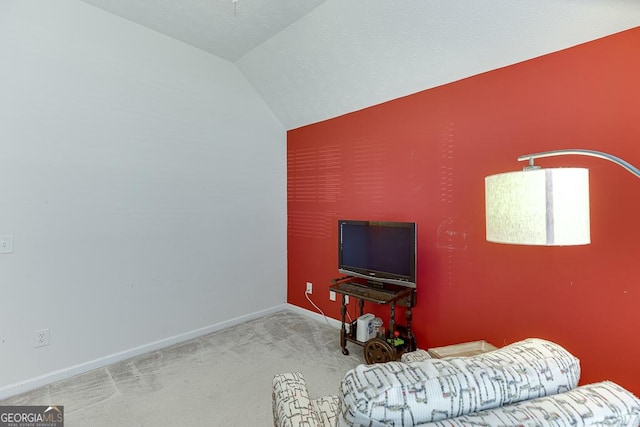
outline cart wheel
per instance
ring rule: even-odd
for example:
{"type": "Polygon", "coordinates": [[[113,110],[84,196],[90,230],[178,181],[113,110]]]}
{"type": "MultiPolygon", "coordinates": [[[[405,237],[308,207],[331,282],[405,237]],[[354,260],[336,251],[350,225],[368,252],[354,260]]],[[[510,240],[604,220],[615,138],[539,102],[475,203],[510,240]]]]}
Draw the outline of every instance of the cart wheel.
{"type": "Polygon", "coordinates": [[[364,354],[365,360],[367,364],[379,363],[383,363],[396,360],[394,349],[385,340],[378,338],[374,338],[367,341],[364,348],[364,354]]]}

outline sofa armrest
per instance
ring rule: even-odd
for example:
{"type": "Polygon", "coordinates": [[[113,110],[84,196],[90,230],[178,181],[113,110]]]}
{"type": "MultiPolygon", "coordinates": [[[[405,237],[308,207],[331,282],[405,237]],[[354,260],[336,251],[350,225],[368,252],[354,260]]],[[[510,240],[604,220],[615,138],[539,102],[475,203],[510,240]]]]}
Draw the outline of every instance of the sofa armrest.
{"type": "Polygon", "coordinates": [[[310,427],[322,427],[321,422],[312,405],[304,378],[301,373],[286,373],[274,375],[272,386],[272,399],[274,423],[274,427],[295,427],[299,426],[310,427]]]}

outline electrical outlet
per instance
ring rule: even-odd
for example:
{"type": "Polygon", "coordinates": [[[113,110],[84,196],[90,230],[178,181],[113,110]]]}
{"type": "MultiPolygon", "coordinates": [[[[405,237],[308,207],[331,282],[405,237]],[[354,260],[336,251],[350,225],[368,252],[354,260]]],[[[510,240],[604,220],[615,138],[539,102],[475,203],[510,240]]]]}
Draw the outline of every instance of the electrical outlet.
{"type": "Polygon", "coordinates": [[[345,295],[345,305],[348,304],[349,304],[349,296],[347,295],[345,295]]]}
{"type": "Polygon", "coordinates": [[[8,254],[13,253],[13,235],[0,235],[0,254],[8,254]]]}
{"type": "Polygon", "coordinates": [[[34,331],[34,348],[36,348],[49,345],[50,343],[50,331],[47,327],[47,329],[45,329],[34,331]]]}
{"type": "Polygon", "coordinates": [[[312,286],[313,288],[312,282],[306,282],[306,293],[308,294],[312,294],[312,286]]]}
{"type": "Polygon", "coordinates": [[[329,293],[329,297],[331,301],[336,301],[336,293],[334,291],[330,291],[329,293]]]}

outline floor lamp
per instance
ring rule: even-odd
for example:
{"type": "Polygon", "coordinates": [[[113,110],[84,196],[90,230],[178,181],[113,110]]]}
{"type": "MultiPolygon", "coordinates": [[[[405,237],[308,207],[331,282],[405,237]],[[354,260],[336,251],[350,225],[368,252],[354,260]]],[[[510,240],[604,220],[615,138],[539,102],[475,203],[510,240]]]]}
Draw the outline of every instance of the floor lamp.
{"type": "Polygon", "coordinates": [[[486,238],[490,242],[511,244],[557,246],[590,244],[589,185],[588,168],[544,168],[534,165],[534,159],[562,155],[584,155],[608,160],[617,164],[640,179],[640,170],[629,163],[615,156],[597,151],[581,149],[563,149],[519,156],[518,161],[529,160],[529,165],[518,171],[486,176],[485,181],[486,238]]]}

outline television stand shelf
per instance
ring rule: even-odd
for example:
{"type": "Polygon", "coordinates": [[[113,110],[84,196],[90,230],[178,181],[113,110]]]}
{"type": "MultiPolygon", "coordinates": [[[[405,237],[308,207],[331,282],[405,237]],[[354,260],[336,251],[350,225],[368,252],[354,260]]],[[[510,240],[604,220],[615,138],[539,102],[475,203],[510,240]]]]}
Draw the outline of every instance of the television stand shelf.
{"type": "Polygon", "coordinates": [[[353,278],[342,278],[333,280],[329,290],[342,295],[341,312],[340,346],[343,354],[348,356],[347,341],[364,347],[365,360],[369,363],[384,362],[396,360],[404,351],[415,351],[415,339],[412,333],[411,326],[412,315],[411,310],[415,303],[415,288],[389,284],[380,287],[352,282],[353,278]],[[357,340],[355,331],[357,322],[352,320],[348,333],[346,329],[346,296],[358,299],[359,316],[364,315],[364,302],[366,301],[378,304],[389,305],[390,309],[389,325],[384,338],[373,338],[365,342],[357,340]],[[407,328],[406,337],[402,337],[406,344],[402,349],[391,344],[395,338],[393,334],[395,329],[395,308],[398,304],[406,307],[406,314],[407,328]]]}

